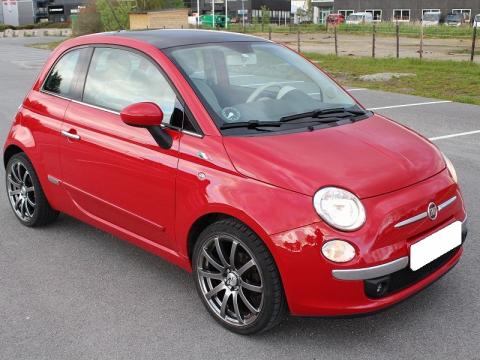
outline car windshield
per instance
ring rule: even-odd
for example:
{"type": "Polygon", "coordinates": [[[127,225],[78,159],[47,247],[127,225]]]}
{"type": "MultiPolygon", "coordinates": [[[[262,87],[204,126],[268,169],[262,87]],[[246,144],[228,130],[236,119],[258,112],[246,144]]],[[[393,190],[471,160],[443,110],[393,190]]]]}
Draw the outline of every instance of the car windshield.
{"type": "MultiPolygon", "coordinates": [[[[246,123],[258,125],[268,124],[273,126],[267,131],[285,130],[285,122],[292,120],[289,126],[304,127],[307,121],[318,121],[312,118],[323,111],[330,109],[345,109],[346,114],[351,116],[365,113],[348,94],[314,65],[294,52],[282,46],[265,42],[230,42],[226,43],[204,44],[178,47],[165,50],[166,53],[179,68],[201,99],[219,128],[240,127],[246,123]],[[290,118],[295,116],[295,122],[290,118]]],[[[245,126],[248,131],[258,130],[258,126],[245,126]]],[[[334,113],[340,116],[339,111],[334,111],[334,113]]],[[[347,117],[344,113],[341,118],[347,117]]]]}
{"type": "Polygon", "coordinates": [[[451,14],[447,16],[447,21],[461,21],[462,17],[462,15],[460,14],[451,14]]]}
{"type": "Polygon", "coordinates": [[[424,15],[424,21],[438,21],[440,17],[440,16],[441,15],[432,13],[428,14],[429,13],[425,14],[424,15]]]}
{"type": "Polygon", "coordinates": [[[480,22],[480,14],[475,16],[475,21],[476,21],[480,22]]]}
{"type": "Polygon", "coordinates": [[[352,21],[358,21],[363,20],[364,16],[365,15],[357,15],[353,14],[348,16],[347,20],[352,21]]]}

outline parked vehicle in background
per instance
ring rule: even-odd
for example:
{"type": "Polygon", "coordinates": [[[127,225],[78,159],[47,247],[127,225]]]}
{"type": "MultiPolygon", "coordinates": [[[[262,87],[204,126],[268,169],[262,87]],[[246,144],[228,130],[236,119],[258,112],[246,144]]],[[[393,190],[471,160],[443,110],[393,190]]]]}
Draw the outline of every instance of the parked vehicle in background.
{"type": "Polygon", "coordinates": [[[346,22],[348,24],[353,24],[372,23],[373,21],[373,16],[371,13],[365,12],[360,12],[358,13],[353,13],[347,17],[346,22]]]}
{"type": "Polygon", "coordinates": [[[207,15],[202,15],[200,18],[201,24],[207,27],[209,26],[213,27],[212,23],[215,23],[214,27],[219,27],[224,28],[225,26],[225,22],[230,23],[230,18],[226,18],[225,15],[215,15],[209,14],[207,15]]]}
{"type": "Polygon", "coordinates": [[[480,23],[480,14],[478,14],[474,17],[473,26],[474,27],[478,27],[478,26],[480,23]]]}
{"type": "Polygon", "coordinates": [[[327,24],[335,26],[341,24],[345,22],[345,18],[344,15],[337,13],[332,13],[327,16],[327,24]]]}
{"type": "Polygon", "coordinates": [[[441,17],[441,13],[437,12],[428,12],[424,14],[422,20],[422,25],[425,26],[435,26],[440,24],[441,17]]]}
{"type": "Polygon", "coordinates": [[[459,13],[454,13],[456,14],[451,13],[447,15],[446,21],[446,25],[451,26],[460,26],[466,23],[465,18],[463,14],[459,13]]]}

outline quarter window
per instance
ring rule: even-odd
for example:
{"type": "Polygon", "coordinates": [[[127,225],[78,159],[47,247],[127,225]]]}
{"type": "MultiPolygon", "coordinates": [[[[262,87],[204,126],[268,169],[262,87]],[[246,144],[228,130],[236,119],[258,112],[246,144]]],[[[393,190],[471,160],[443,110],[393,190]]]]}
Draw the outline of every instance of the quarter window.
{"type": "Polygon", "coordinates": [[[74,93],[77,79],[76,74],[78,73],[80,60],[81,49],[71,51],[61,57],[59,61],[54,65],[43,86],[43,90],[60,95],[64,97],[70,98],[74,97],[74,93]]]}
{"type": "Polygon", "coordinates": [[[114,48],[96,48],[93,55],[86,80],[83,97],[84,102],[93,105],[119,112],[128,105],[139,102],[153,102],[160,106],[164,114],[164,123],[181,128],[183,120],[183,112],[176,111],[177,97],[171,86],[158,68],[143,56],[130,51],[114,48]]]}

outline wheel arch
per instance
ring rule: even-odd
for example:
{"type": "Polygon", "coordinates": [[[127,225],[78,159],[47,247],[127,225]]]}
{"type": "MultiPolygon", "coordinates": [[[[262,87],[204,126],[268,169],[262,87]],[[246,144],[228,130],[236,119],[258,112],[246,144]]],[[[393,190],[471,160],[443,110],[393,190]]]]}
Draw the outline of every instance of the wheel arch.
{"type": "Polygon", "coordinates": [[[5,148],[3,156],[4,168],[6,168],[9,161],[14,155],[19,153],[26,152],[21,147],[15,144],[10,144],[5,148]]]}
{"type": "Polygon", "coordinates": [[[190,264],[192,263],[193,250],[198,237],[204,229],[205,229],[210,225],[218,221],[229,218],[237,221],[243,224],[249,228],[261,239],[272,255],[275,260],[274,252],[272,250],[272,243],[268,240],[270,239],[267,233],[262,228],[262,227],[253,220],[244,214],[232,214],[226,211],[211,211],[200,216],[193,222],[188,231],[186,248],[188,257],[190,264]]]}

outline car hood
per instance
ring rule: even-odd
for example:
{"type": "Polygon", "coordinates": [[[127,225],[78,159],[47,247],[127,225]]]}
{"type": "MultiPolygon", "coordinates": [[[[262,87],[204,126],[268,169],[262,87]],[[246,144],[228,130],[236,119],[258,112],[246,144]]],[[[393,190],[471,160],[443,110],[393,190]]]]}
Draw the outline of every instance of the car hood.
{"type": "Polygon", "coordinates": [[[435,146],[419,135],[396,123],[380,116],[375,115],[367,119],[355,123],[330,128],[296,133],[258,136],[224,136],[224,145],[237,171],[246,176],[280,187],[312,196],[320,188],[326,186],[336,186],[344,188],[354,193],[362,199],[394,191],[419,182],[436,174],[446,167],[440,152],[435,146]]]}

